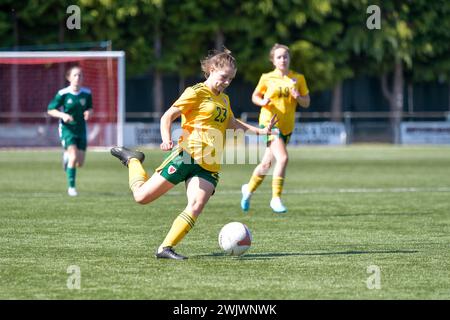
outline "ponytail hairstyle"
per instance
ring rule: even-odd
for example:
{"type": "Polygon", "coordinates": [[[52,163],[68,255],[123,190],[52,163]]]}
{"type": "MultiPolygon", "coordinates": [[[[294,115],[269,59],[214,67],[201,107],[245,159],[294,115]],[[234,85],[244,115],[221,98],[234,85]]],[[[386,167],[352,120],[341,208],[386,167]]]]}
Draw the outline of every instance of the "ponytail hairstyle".
{"type": "Polygon", "coordinates": [[[237,70],[235,58],[231,55],[231,51],[224,47],[223,46],[223,51],[214,50],[209,52],[208,56],[201,60],[201,68],[206,78],[208,78],[210,74],[212,68],[217,69],[222,69],[228,67],[236,71],[237,70]]]}

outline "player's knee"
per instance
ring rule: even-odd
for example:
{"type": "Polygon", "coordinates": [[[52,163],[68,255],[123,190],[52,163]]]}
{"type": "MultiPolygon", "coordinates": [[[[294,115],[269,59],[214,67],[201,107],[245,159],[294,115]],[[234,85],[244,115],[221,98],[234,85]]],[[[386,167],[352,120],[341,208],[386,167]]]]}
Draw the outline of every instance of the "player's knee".
{"type": "Polygon", "coordinates": [[[201,202],[197,201],[193,203],[188,205],[187,210],[191,212],[194,216],[198,216],[202,211],[204,207],[205,204],[201,202]]]}
{"type": "Polygon", "coordinates": [[[134,199],[136,203],[144,205],[145,204],[147,204],[152,201],[150,200],[148,200],[141,196],[138,196],[134,195],[134,199]]]}
{"type": "Polygon", "coordinates": [[[145,193],[141,192],[140,191],[139,189],[135,189],[134,191],[133,189],[133,196],[136,203],[141,204],[146,204],[150,203],[153,199],[152,198],[147,196],[145,193]]]}
{"type": "Polygon", "coordinates": [[[289,160],[289,158],[287,154],[286,155],[282,155],[277,158],[277,160],[279,163],[280,164],[286,166],[289,160]]]}
{"type": "Polygon", "coordinates": [[[266,171],[270,169],[271,165],[271,164],[270,160],[269,162],[262,162],[261,165],[261,169],[262,171],[266,171]]]}
{"type": "Polygon", "coordinates": [[[73,161],[74,164],[78,164],[80,159],[79,158],[77,155],[74,155],[70,156],[69,154],[69,161],[73,161]]]}
{"type": "Polygon", "coordinates": [[[77,162],[73,160],[69,159],[68,164],[67,162],[68,166],[68,167],[72,167],[71,168],[77,167],[77,162]]]}

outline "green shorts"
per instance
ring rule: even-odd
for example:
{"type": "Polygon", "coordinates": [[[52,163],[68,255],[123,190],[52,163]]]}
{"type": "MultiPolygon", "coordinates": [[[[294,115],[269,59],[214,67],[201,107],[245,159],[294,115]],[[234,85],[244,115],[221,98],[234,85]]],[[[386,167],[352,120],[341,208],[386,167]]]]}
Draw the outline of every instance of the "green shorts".
{"type": "Polygon", "coordinates": [[[75,133],[72,131],[60,125],[59,130],[59,134],[62,146],[66,149],[71,145],[76,145],[76,146],[79,150],[86,151],[87,147],[87,138],[86,133],[75,133]]]}
{"type": "MultiPolygon", "coordinates": [[[[266,135],[264,138],[265,143],[266,141],[267,146],[269,146],[271,141],[272,141],[278,138],[282,139],[286,145],[289,143],[290,139],[292,134],[291,133],[287,135],[283,135],[280,131],[275,125],[273,128],[274,130],[275,128],[278,132],[278,134],[266,135]]],[[[265,126],[263,125],[258,126],[261,128],[265,128],[265,126]]]]}
{"type": "Polygon", "coordinates": [[[181,148],[177,147],[169,154],[163,162],[156,170],[156,171],[167,180],[175,185],[192,177],[197,177],[202,178],[213,184],[215,188],[219,180],[219,174],[216,172],[212,172],[205,169],[195,162],[194,159],[181,148]]]}

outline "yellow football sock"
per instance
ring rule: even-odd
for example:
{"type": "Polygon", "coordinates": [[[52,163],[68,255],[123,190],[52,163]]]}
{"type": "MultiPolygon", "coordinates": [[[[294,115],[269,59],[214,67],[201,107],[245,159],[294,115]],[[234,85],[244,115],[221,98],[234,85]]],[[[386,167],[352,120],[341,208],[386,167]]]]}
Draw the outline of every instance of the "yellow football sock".
{"type": "Polygon", "coordinates": [[[248,184],[248,190],[249,192],[253,192],[260,186],[263,181],[265,177],[266,176],[262,176],[252,175],[252,176],[248,184]]]}
{"type": "Polygon", "coordinates": [[[192,214],[186,211],[184,211],[176,217],[173,223],[171,228],[165,238],[160,248],[169,247],[173,247],[177,245],[191,229],[194,226],[196,219],[192,214]]]}
{"type": "Polygon", "coordinates": [[[282,177],[273,177],[272,184],[272,198],[279,197],[281,197],[282,191],[283,190],[284,178],[282,177]]]}
{"type": "Polygon", "coordinates": [[[138,159],[133,158],[131,159],[130,159],[128,164],[129,172],[129,184],[131,191],[132,189],[133,192],[134,188],[139,187],[146,182],[149,178],[141,163],[138,159]]]}

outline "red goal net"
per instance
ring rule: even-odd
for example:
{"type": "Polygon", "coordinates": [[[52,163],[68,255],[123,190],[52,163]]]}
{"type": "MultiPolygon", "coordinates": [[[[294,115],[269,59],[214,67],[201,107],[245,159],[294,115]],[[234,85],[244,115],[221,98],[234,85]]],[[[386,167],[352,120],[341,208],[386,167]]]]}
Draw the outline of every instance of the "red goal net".
{"type": "MultiPolygon", "coordinates": [[[[82,86],[91,89],[93,101],[93,116],[88,122],[88,146],[107,146],[119,143],[120,136],[118,130],[123,107],[123,94],[124,86],[119,80],[120,73],[119,60],[123,55],[100,56],[90,56],[90,52],[77,53],[63,52],[59,57],[57,52],[42,53],[38,54],[31,51],[28,55],[22,52],[17,52],[15,57],[13,52],[6,53],[0,53],[0,147],[47,147],[60,145],[57,128],[58,120],[47,115],[47,106],[59,90],[70,85],[65,78],[66,71],[73,66],[80,66],[83,71],[83,82],[82,86]]],[[[100,52],[107,55],[109,52],[100,52]]]]}

